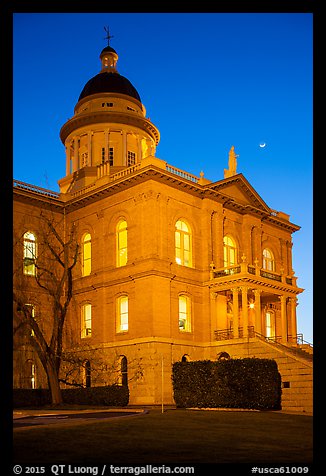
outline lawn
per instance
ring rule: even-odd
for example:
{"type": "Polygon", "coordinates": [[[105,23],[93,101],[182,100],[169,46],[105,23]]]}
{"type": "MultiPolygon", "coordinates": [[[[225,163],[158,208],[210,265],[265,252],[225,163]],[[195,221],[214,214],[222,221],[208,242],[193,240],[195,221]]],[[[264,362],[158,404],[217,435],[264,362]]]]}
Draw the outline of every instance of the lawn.
{"type": "Polygon", "coordinates": [[[14,431],[14,464],[89,464],[102,463],[122,465],[170,464],[225,463],[278,464],[298,464],[302,466],[312,463],[312,417],[308,416],[271,412],[194,411],[177,409],[164,411],[163,415],[159,410],[152,410],[144,415],[91,423],[53,425],[14,431]]]}

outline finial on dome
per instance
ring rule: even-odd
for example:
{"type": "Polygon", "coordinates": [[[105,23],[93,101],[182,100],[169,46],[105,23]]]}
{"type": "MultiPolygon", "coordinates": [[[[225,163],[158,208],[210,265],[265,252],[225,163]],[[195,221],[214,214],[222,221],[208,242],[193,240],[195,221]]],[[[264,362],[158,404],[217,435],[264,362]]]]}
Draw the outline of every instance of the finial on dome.
{"type": "Polygon", "coordinates": [[[114,37],[110,34],[109,27],[104,27],[104,29],[107,34],[105,38],[108,42],[108,44],[102,51],[100,55],[100,58],[102,63],[102,67],[101,72],[110,72],[117,73],[116,65],[118,58],[118,56],[116,52],[110,45],[110,39],[114,37]]]}

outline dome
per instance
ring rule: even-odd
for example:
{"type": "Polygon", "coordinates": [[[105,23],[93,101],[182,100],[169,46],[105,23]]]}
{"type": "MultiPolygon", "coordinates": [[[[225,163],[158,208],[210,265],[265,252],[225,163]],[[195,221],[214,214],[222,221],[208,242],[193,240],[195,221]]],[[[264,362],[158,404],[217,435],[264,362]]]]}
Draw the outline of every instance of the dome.
{"type": "Polygon", "coordinates": [[[79,101],[84,98],[91,95],[99,93],[117,93],[127,95],[141,102],[141,99],[137,91],[128,79],[118,73],[106,72],[101,72],[89,80],[84,87],[79,97],[79,101]]]}

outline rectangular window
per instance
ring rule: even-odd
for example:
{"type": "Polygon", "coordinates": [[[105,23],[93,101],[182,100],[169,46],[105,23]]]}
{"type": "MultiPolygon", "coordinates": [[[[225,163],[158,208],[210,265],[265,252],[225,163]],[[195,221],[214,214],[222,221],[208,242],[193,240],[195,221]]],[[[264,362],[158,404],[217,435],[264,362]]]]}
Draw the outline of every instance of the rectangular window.
{"type": "Polygon", "coordinates": [[[82,321],[81,326],[81,337],[83,338],[87,337],[91,337],[92,333],[92,309],[91,304],[84,304],[81,311],[82,313],[81,317],[82,321]]]}
{"type": "Polygon", "coordinates": [[[127,223],[125,220],[121,220],[123,221],[120,221],[117,227],[117,267],[124,266],[127,264],[128,256],[128,240],[127,223]]]}
{"type": "Polygon", "coordinates": [[[31,363],[31,388],[34,389],[36,388],[36,367],[34,363],[31,363]]]}
{"type": "Polygon", "coordinates": [[[113,147],[109,147],[109,165],[112,166],[113,166],[114,162],[114,156],[113,147]]]}
{"type": "Polygon", "coordinates": [[[136,161],[136,154],[134,152],[128,151],[127,162],[127,166],[130,166],[135,165],[136,161]]]}
{"type": "Polygon", "coordinates": [[[89,275],[91,272],[91,236],[88,232],[84,237],[82,243],[82,254],[83,252],[82,261],[82,275],[85,276],[89,275]]]}
{"type": "Polygon", "coordinates": [[[86,167],[88,164],[88,153],[86,152],[81,154],[82,163],[82,167],[86,167]]]}
{"type": "Polygon", "coordinates": [[[35,263],[37,254],[36,253],[36,239],[34,234],[27,231],[24,235],[24,245],[23,266],[23,270],[24,274],[34,276],[36,275],[36,268],[35,263]]]}
{"type": "Polygon", "coordinates": [[[184,295],[180,295],[182,296],[179,296],[179,330],[182,331],[190,332],[191,330],[191,302],[189,297],[184,295]]]}
{"type": "Polygon", "coordinates": [[[128,307],[128,296],[123,296],[118,299],[118,322],[117,331],[120,332],[124,332],[128,331],[129,324],[128,321],[128,316],[129,312],[128,307]]]}

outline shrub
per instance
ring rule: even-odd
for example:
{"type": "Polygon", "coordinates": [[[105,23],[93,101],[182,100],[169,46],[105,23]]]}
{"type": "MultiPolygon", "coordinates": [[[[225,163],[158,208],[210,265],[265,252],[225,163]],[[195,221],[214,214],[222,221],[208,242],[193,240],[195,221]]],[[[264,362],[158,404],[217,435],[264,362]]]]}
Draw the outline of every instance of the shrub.
{"type": "Polygon", "coordinates": [[[174,393],[174,397],[177,407],[207,407],[215,408],[220,407],[258,409],[281,409],[281,378],[275,361],[270,359],[245,358],[243,359],[233,359],[215,362],[211,361],[177,362],[173,364],[172,378],[174,393]]]}
{"type": "MultiPolygon", "coordinates": [[[[80,387],[65,389],[61,389],[62,395],[63,403],[79,405],[98,405],[117,406],[119,407],[128,405],[129,399],[129,391],[127,386],[121,386],[113,385],[111,386],[94,387],[84,388],[80,387]]],[[[39,407],[51,404],[51,394],[49,389],[13,389],[13,403],[14,407],[39,407]]]]}

